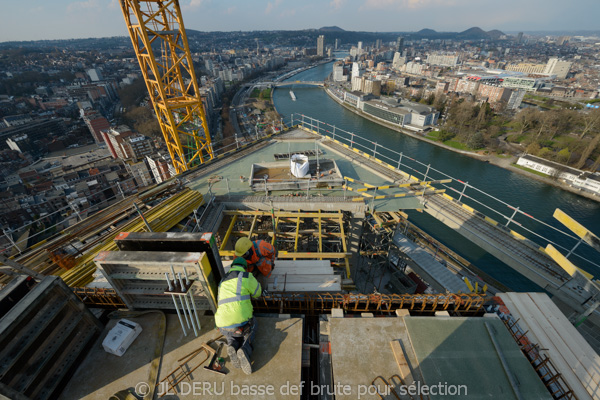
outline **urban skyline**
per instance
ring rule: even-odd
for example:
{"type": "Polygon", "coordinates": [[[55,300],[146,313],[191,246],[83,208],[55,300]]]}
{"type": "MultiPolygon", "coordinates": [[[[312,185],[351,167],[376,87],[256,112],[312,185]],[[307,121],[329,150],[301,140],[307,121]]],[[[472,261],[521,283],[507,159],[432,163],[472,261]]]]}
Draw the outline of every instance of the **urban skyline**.
{"type": "MultiPolygon", "coordinates": [[[[600,14],[600,3],[594,0],[582,0],[567,7],[556,0],[543,1],[535,0],[507,0],[501,6],[472,0],[333,0],[329,2],[306,1],[300,4],[286,0],[246,2],[238,1],[217,2],[212,0],[181,0],[187,28],[203,31],[297,30],[316,29],[326,26],[337,26],[348,31],[391,32],[415,32],[425,28],[441,31],[461,31],[477,25],[485,30],[496,29],[509,32],[532,31],[598,30],[596,16],[600,14]]],[[[122,36],[127,35],[118,0],[87,0],[83,1],[59,0],[51,4],[36,0],[27,3],[10,2],[6,4],[0,26],[0,42],[122,36]]]]}

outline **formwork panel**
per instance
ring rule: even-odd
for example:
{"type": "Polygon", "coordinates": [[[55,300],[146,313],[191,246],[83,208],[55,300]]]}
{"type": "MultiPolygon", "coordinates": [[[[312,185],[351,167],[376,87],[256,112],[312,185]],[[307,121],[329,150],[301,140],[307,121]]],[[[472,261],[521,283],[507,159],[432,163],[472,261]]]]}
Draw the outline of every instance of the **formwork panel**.
{"type": "Polygon", "coordinates": [[[87,309],[59,277],[49,276],[34,287],[0,319],[0,393],[12,397],[11,390],[20,393],[24,398],[39,399],[51,398],[79,356],[87,347],[91,340],[99,334],[103,328],[101,324],[87,309]]]}
{"type": "Polygon", "coordinates": [[[182,252],[119,251],[117,252],[100,252],[94,261],[105,277],[130,309],[175,309],[171,295],[165,293],[168,287],[165,274],[169,274],[171,280],[173,271],[184,279],[185,272],[193,283],[190,289],[197,309],[216,311],[216,297],[217,289],[213,279],[207,283],[207,278],[211,272],[211,266],[206,253],[200,252],[186,253],[182,252]]]}

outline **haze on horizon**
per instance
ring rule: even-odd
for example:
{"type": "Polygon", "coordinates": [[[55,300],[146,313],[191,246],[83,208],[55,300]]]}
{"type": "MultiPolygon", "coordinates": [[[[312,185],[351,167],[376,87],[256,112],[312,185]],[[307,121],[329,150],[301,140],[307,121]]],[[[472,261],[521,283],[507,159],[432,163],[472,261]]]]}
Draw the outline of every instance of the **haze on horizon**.
{"type": "MultiPolygon", "coordinates": [[[[208,31],[298,30],[333,26],[352,31],[387,32],[409,32],[429,28],[438,31],[463,31],[474,26],[487,30],[497,29],[503,31],[542,31],[599,30],[600,0],[579,0],[570,3],[563,0],[505,0],[501,2],[485,0],[305,0],[300,2],[291,0],[230,0],[226,1],[210,0],[180,0],[185,24],[188,29],[208,31]]],[[[5,2],[0,20],[0,42],[120,36],[127,35],[118,0],[57,0],[50,2],[39,0],[32,0],[24,2],[5,2]]]]}

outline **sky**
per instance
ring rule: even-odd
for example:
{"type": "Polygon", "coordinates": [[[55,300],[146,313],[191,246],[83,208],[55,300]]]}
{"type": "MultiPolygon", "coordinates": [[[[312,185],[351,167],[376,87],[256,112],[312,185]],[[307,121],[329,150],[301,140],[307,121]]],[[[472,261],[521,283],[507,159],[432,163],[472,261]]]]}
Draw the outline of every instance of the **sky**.
{"type": "MultiPolygon", "coordinates": [[[[442,31],[462,31],[474,26],[487,30],[496,29],[503,31],[600,30],[600,0],[594,0],[335,0],[180,0],[185,26],[190,29],[206,31],[296,30],[318,28],[325,26],[338,26],[345,30],[379,32],[416,31],[426,28],[442,31]]],[[[2,11],[0,18],[0,42],[15,41],[121,36],[127,35],[123,18],[118,0],[0,0],[2,11]]]]}

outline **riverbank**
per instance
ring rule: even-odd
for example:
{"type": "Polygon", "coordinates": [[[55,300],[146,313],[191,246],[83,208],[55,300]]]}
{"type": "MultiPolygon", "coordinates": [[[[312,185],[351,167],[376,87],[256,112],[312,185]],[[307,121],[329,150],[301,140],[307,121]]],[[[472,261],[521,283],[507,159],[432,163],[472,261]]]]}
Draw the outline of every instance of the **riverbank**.
{"type": "Polygon", "coordinates": [[[505,157],[501,157],[494,155],[486,155],[458,149],[429,139],[412,131],[408,131],[399,127],[373,117],[365,113],[360,110],[345,103],[331,92],[328,88],[324,88],[327,95],[344,108],[366,119],[385,127],[422,141],[429,143],[447,150],[467,156],[481,161],[486,162],[547,184],[555,187],[594,201],[600,202],[600,196],[589,193],[573,187],[567,184],[556,180],[550,177],[545,177],[523,170],[512,165],[517,163],[519,157],[512,155],[505,157]]]}

